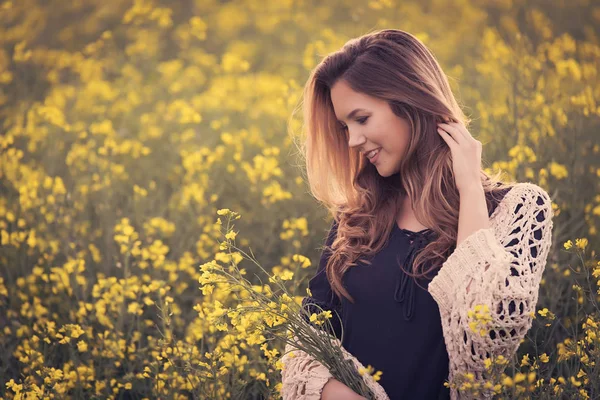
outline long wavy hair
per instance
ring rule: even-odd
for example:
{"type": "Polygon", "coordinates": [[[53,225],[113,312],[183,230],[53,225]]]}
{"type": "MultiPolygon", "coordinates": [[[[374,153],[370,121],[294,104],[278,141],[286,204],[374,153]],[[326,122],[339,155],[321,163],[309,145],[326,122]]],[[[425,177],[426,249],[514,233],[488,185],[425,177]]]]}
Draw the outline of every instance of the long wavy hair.
{"type": "MultiPolygon", "coordinates": [[[[333,290],[339,298],[342,294],[354,304],[354,300],[342,284],[343,274],[362,257],[365,263],[370,264],[369,259],[384,247],[395,224],[403,196],[410,198],[417,220],[434,230],[434,239],[415,256],[412,271],[404,271],[414,278],[426,277],[446,260],[456,246],[459,211],[459,193],[455,184],[450,148],[436,131],[437,123],[447,119],[468,125],[470,121],[463,113],[452,92],[447,78],[434,56],[418,38],[402,30],[386,29],[372,32],[350,40],[339,50],[328,55],[313,69],[305,86],[302,99],[304,140],[300,144],[300,152],[304,159],[309,186],[313,196],[325,205],[337,224],[337,236],[327,250],[331,253],[326,266],[326,274],[333,290]],[[401,162],[400,171],[389,177],[379,175],[376,168],[357,149],[349,147],[345,130],[336,119],[330,93],[332,86],[341,78],[355,91],[387,101],[395,115],[407,121],[411,129],[410,140],[401,162]]],[[[488,210],[501,199],[495,195],[513,185],[499,181],[500,171],[492,178],[481,169],[481,180],[485,193],[488,210]]]]}

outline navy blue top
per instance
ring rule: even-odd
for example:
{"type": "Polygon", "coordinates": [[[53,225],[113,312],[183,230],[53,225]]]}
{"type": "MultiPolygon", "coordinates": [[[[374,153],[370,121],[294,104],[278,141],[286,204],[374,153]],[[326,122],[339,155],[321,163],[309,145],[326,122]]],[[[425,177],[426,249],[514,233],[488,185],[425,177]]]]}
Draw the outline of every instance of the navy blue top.
{"type": "MultiPolygon", "coordinates": [[[[354,304],[342,296],[341,301],[333,292],[327,279],[325,269],[330,253],[325,249],[322,253],[319,266],[315,275],[308,283],[313,296],[304,298],[302,303],[311,313],[320,311],[311,304],[317,304],[326,310],[331,310],[333,315],[331,321],[336,337],[341,340],[344,348],[358,359],[365,367],[369,365],[383,372],[379,381],[391,400],[412,399],[450,399],[450,390],[443,385],[449,374],[449,360],[444,341],[441,320],[438,305],[428,291],[418,286],[412,278],[401,270],[400,263],[410,272],[417,251],[426,245],[438,235],[430,229],[415,232],[400,228],[394,223],[388,242],[371,260],[371,266],[357,260],[356,265],[348,269],[342,277],[342,283],[354,300],[354,304]],[[341,324],[345,333],[342,341],[341,324]],[[342,318],[340,324],[335,312],[342,318]]],[[[325,244],[330,247],[337,233],[337,224],[334,220],[325,244]]],[[[429,283],[437,273],[438,268],[428,278],[420,278],[418,283],[426,289],[429,283]]],[[[496,202],[489,212],[490,217],[496,206],[496,202]]]]}

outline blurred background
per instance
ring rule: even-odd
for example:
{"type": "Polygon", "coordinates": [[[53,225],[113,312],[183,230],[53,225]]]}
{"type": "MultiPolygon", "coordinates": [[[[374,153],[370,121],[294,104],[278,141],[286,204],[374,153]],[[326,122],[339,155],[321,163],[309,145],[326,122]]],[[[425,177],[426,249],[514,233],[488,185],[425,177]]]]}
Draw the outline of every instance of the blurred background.
{"type": "MultiPolygon", "coordinates": [[[[277,275],[294,272],[289,288],[299,302],[315,269],[330,222],[325,210],[310,196],[295,141],[301,140],[301,113],[293,115],[310,70],[327,54],[340,48],[347,40],[375,29],[394,28],[408,31],[420,38],[439,59],[466,114],[474,120],[468,130],[484,144],[483,160],[488,172],[505,171],[506,178],[537,183],[551,194],[555,213],[552,249],[540,289],[539,313],[516,361],[507,370],[503,389],[509,398],[526,392],[535,398],[600,398],[599,266],[596,259],[600,213],[600,103],[600,3],[592,1],[532,0],[226,1],[194,0],[5,0],[0,2],[0,325],[0,396],[10,399],[29,394],[34,398],[279,398],[281,345],[216,322],[233,302],[228,290],[199,290],[200,265],[214,259],[228,262],[230,256],[220,252],[221,230],[216,211],[225,207],[242,214],[236,224],[238,246],[250,248],[263,267],[277,275]],[[313,262],[297,263],[301,254],[313,262]]],[[[257,266],[246,262],[249,280],[257,266]]]]}

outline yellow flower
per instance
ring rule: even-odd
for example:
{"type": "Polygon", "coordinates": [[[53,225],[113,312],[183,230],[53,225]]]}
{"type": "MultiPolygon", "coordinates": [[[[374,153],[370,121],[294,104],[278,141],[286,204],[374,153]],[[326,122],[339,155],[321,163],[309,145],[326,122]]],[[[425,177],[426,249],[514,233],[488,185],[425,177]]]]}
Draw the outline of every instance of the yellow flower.
{"type": "Polygon", "coordinates": [[[13,390],[16,394],[18,394],[22,391],[23,385],[21,384],[16,384],[16,383],[13,378],[10,381],[6,383],[6,387],[13,390]]]}
{"type": "Polygon", "coordinates": [[[300,263],[301,268],[307,268],[311,266],[311,260],[306,257],[299,254],[295,254],[292,256],[292,260],[300,263]]]}
{"type": "Polygon", "coordinates": [[[507,376],[503,379],[502,384],[507,387],[509,387],[513,386],[514,382],[513,382],[512,378],[507,376]]]}
{"type": "Polygon", "coordinates": [[[366,368],[364,367],[359,368],[359,373],[362,377],[365,374],[369,374],[369,375],[373,374],[375,368],[370,365],[369,364],[366,368]]]}
{"type": "Polygon", "coordinates": [[[314,313],[312,313],[310,317],[310,321],[315,323],[319,325],[323,324],[325,319],[331,319],[332,315],[331,311],[327,310],[324,311],[318,314],[314,313]]]}
{"type": "Polygon", "coordinates": [[[80,340],[77,344],[78,349],[80,352],[84,352],[87,351],[88,347],[87,343],[84,343],[86,342],[80,340]]]}
{"type": "Polygon", "coordinates": [[[571,249],[573,245],[572,241],[570,240],[569,240],[563,244],[564,248],[567,250],[571,249]]]}
{"type": "Polygon", "coordinates": [[[320,323],[317,321],[317,315],[316,313],[312,313],[309,319],[312,322],[314,322],[318,324],[320,323]]]}
{"type": "Polygon", "coordinates": [[[290,280],[292,279],[294,274],[292,271],[286,270],[282,272],[281,272],[279,276],[280,276],[281,280],[285,281],[286,280],[290,280]]]}
{"type": "Polygon", "coordinates": [[[499,355],[496,359],[495,362],[496,364],[501,365],[507,365],[509,361],[509,360],[504,357],[503,355],[499,355]]]}
{"type": "Polygon", "coordinates": [[[558,180],[568,177],[568,172],[567,168],[563,165],[555,162],[551,162],[549,167],[551,175],[555,176],[558,180]]]}
{"type": "Polygon", "coordinates": [[[214,285],[204,285],[201,290],[202,290],[203,295],[207,295],[212,293],[214,289],[214,285]]]}
{"type": "Polygon", "coordinates": [[[586,238],[579,238],[581,239],[576,239],[576,247],[582,250],[586,249],[585,248],[588,244],[588,239],[586,238]]]}
{"type": "Polygon", "coordinates": [[[484,361],[485,369],[489,369],[490,368],[492,364],[492,360],[490,358],[486,358],[484,361]]]}
{"type": "Polygon", "coordinates": [[[525,374],[524,374],[520,372],[516,374],[514,378],[515,378],[514,381],[515,383],[519,383],[525,380],[526,378],[525,374]]]}
{"type": "Polygon", "coordinates": [[[225,208],[217,211],[217,214],[223,216],[232,217],[230,218],[236,220],[241,218],[241,214],[240,216],[239,213],[229,210],[231,209],[225,208]]]}

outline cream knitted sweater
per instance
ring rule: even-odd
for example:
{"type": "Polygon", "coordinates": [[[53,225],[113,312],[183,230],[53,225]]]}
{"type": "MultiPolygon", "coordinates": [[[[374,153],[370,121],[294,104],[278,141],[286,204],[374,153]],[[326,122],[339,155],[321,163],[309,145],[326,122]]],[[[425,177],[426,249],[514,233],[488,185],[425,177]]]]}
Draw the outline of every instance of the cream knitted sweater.
{"type": "MultiPolygon", "coordinates": [[[[484,360],[488,357],[502,355],[509,360],[516,353],[521,341],[531,327],[538,298],[539,285],[546,263],[551,243],[553,212],[549,195],[534,183],[522,182],[512,187],[500,202],[490,218],[490,228],[478,230],[463,240],[443,264],[438,273],[429,284],[428,291],[439,306],[444,338],[449,357],[449,381],[453,382],[457,374],[470,372],[475,376],[475,382],[481,382],[486,376],[484,360]],[[479,304],[488,306],[491,316],[491,333],[483,337],[468,326],[471,319],[467,312],[479,304]]],[[[320,400],[323,387],[332,376],[324,366],[304,352],[287,343],[282,359],[282,395],[284,400],[320,400]]],[[[389,400],[383,388],[366,373],[364,379],[379,400],[389,400]]],[[[358,368],[364,366],[341,346],[345,359],[351,359],[358,368]]],[[[468,398],[455,389],[450,390],[452,400],[468,398]]],[[[493,392],[489,391],[479,398],[491,398],[493,392]]],[[[334,337],[337,345],[342,346],[340,341],[334,337]]]]}

